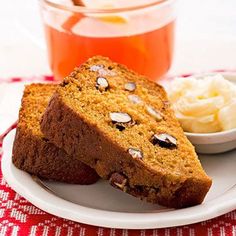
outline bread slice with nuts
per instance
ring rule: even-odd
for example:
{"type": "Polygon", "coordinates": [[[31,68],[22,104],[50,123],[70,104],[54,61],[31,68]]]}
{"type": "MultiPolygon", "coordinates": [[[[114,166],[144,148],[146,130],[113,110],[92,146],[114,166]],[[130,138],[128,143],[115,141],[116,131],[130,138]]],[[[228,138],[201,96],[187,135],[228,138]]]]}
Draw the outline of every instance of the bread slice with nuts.
{"type": "Polygon", "coordinates": [[[47,106],[49,100],[56,88],[56,85],[42,84],[32,84],[26,86],[23,96],[16,133],[13,149],[13,162],[16,167],[29,173],[46,179],[70,183],[83,184],[91,184],[97,181],[99,177],[93,169],[81,162],[76,158],[72,158],[62,149],[57,148],[57,147],[44,137],[40,129],[40,119],[47,106]]]}
{"type": "Polygon", "coordinates": [[[45,136],[70,155],[80,160],[95,169],[102,178],[108,179],[111,185],[141,199],[145,199],[150,202],[157,203],[169,207],[180,208],[195,205],[202,202],[211,185],[211,180],[205,173],[191,144],[188,140],[175,117],[163,88],[144,77],[128,69],[124,66],[113,62],[106,58],[97,56],[90,59],[74,71],[70,76],[66,77],[55,92],[41,121],[41,129],[45,136]]]}

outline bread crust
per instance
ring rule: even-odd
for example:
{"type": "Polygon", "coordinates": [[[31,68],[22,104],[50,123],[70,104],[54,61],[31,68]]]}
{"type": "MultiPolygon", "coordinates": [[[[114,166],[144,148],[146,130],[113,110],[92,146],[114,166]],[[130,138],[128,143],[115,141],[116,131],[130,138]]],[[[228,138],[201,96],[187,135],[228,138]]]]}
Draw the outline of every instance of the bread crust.
{"type": "MultiPolygon", "coordinates": [[[[23,118],[30,115],[25,106],[32,106],[30,97],[33,89],[36,93],[42,90],[48,90],[48,94],[52,94],[55,89],[55,85],[32,84],[26,87],[22,100],[22,106],[20,112],[20,118],[19,120],[13,147],[13,162],[16,167],[29,173],[46,179],[77,184],[91,184],[97,181],[99,177],[93,169],[76,159],[70,157],[64,150],[57,147],[41,135],[33,132],[33,129],[39,126],[39,120],[41,116],[41,111],[45,109],[46,105],[39,101],[35,108],[33,115],[37,116],[35,123],[26,123],[23,118]]],[[[38,99],[47,99],[47,95],[43,95],[38,99]]]]}
{"type": "MultiPolygon", "coordinates": [[[[201,204],[211,185],[211,179],[206,175],[199,162],[192,146],[185,136],[169,105],[165,91],[161,86],[151,82],[122,65],[112,63],[109,59],[101,57],[93,57],[74,71],[69,77],[65,78],[52,97],[41,121],[41,130],[47,138],[59,147],[64,149],[69,155],[80,160],[84,163],[95,169],[99,176],[110,181],[111,185],[138,198],[147,200],[148,202],[157,203],[168,207],[179,208],[201,204]],[[155,104],[152,101],[151,105],[158,106],[161,112],[165,114],[163,122],[154,122],[151,117],[147,116],[146,122],[153,122],[151,128],[156,129],[156,125],[160,129],[172,131],[179,142],[180,146],[174,150],[167,149],[160,147],[154,147],[148,138],[151,136],[146,137],[146,147],[155,149],[161,155],[165,155],[165,158],[169,158],[180,163],[186,163],[186,168],[183,164],[175,173],[162,167],[159,161],[155,163],[155,167],[145,159],[135,158],[128,153],[128,147],[126,142],[125,145],[120,137],[124,137],[116,129],[104,121],[107,116],[108,111],[101,110],[106,116],[102,117],[103,124],[101,124],[82,109],[76,105],[93,106],[88,99],[88,103],[77,103],[81,100],[85,99],[86,91],[93,93],[95,104],[93,107],[98,113],[97,107],[101,101],[105,102],[101,96],[112,95],[112,90],[116,97],[120,98],[119,102],[125,100],[130,112],[136,111],[141,108],[134,107],[127,100],[127,95],[136,93],[124,91],[123,86],[127,81],[135,81],[139,89],[136,94],[141,91],[148,96],[147,100],[154,98],[155,104]],[[96,81],[97,70],[106,75],[107,81],[113,86],[110,93],[102,88],[101,91],[96,90],[94,85],[96,81]],[[189,163],[184,161],[189,158],[197,169],[195,176],[188,171],[188,167],[189,163]],[[82,82],[85,86],[84,90],[82,82]]],[[[123,109],[122,105],[117,105],[116,109],[123,109]]],[[[103,108],[108,110],[110,108],[107,104],[103,108]]],[[[114,102],[110,102],[109,106],[113,106],[114,102]]],[[[138,141],[143,142],[139,135],[138,141]]],[[[131,132],[134,128],[126,129],[131,132]]],[[[152,160],[159,156],[152,156],[152,160]]],[[[149,152],[145,152],[147,157],[149,152]]],[[[111,108],[110,112],[115,108],[111,108]]],[[[97,113],[93,113],[96,117],[97,113]]],[[[137,115],[137,119],[141,117],[137,115]]],[[[141,127],[137,125],[136,128],[141,127]]]]}
{"type": "Polygon", "coordinates": [[[99,176],[112,182],[111,177],[113,173],[117,173],[127,179],[126,185],[121,190],[141,199],[154,203],[158,203],[165,206],[175,208],[181,208],[191,206],[202,203],[203,200],[211,185],[211,178],[199,179],[195,178],[189,179],[180,177],[174,184],[164,173],[154,171],[145,166],[143,162],[138,160],[134,161],[129,156],[126,151],[119,148],[116,144],[112,144],[95,126],[92,127],[85,122],[72,110],[64,104],[58,93],[55,93],[52,98],[46,111],[41,121],[41,128],[44,134],[58,146],[63,149],[71,156],[80,160],[96,170],[99,176]],[[172,187],[173,192],[170,191],[172,187]]]}

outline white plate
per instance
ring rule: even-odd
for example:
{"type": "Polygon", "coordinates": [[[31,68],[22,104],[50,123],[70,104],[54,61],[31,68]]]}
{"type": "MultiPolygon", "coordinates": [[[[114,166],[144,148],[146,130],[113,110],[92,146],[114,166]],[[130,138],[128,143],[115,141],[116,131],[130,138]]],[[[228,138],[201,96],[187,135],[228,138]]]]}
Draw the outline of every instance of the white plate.
{"type": "Polygon", "coordinates": [[[160,206],[143,202],[110,186],[106,181],[99,181],[98,183],[88,186],[73,185],[53,182],[41,181],[41,182],[30,175],[16,168],[12,163],[12,147],[15,134],[15,131],[11,131],[4,141],[3,147],[2,170],[4,176],[9,185],[17,192],[39,208],[54,215],[79,222],[103,227],[136,229],[159,228],[183,225],[199,222],[205,220],[221,215],[230,211],[236,209],[236,151],[229,152],[224,154],[207,156],[199,156],[206,171],[213,179],[213,185],[203,204],[196,206],[178,210],[165,208],[160,206]]]}

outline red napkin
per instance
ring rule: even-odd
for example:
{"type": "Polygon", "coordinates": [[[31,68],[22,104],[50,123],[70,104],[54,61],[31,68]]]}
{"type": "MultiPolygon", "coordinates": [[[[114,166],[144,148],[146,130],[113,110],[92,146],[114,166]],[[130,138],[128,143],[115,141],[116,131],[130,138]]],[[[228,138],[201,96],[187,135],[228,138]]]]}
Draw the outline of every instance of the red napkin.
{"type": "MultiPolygon", "coordinates": [[[[60,236],[67,235],[75,235],[88,236],[97,235],[101,236],[105,235],[116,236],[120,235],[127,236],[136,235],[145,236],[149,235],[160,236],[167,236],[172,235],[182,236],[192,235],[190,236],[219,235],[236,236],[236,210],[219,217],[210,220],[195,224],[179,227],[175,227],[162,229],[144,230],[128,230],[105,228],[92,226],[79,223],[57,217],[47,213],[39,209],[33,205],[10,188],[3,178],[1,170],[0,171],[0,236],[6,236],[10,235],[14,236],[41,235],[45,236],[52,235],[60,236]]],[[[45,76],[40,78],[43,81],[52,81],[52,77],[45,76]]],[[[0,160],[1,162],[2,141],[0,138],[0,160]]],[[[14,78],[11,82],[22,81],[22,78],[14,78]]]]}

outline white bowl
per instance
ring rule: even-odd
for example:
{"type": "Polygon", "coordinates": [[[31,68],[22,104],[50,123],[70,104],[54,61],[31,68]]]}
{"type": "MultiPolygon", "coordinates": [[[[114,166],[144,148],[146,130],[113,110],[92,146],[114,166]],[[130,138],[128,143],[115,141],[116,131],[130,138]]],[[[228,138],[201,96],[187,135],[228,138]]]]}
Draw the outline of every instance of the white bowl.
{"type": "Polygon", "coordinates": [[[236,129],[232,129],[232,130],[214,133],[206,133],[208,134],[202,133],[193,133],[185,132],[186,135],[190,142],[194,145],[196,152],[201,153],[209,154],[213,154],[220,153],[232,150],[236,148],[236,129]]]}
{"type": "MultiPolygon", "coordinates": [[[[196,152],[201,153],[209,154],[213,154],[225,152],[232,150],[236,148],[236,128],[226,131],[219,132],[213,133],[195,133],[185,132],[185,133],[187,137],[194,146],[195,146],[196,152]]],[[[221,73],[217,73],[223,75],[225,79],[226,79],[236,84],[236,73],[223,72],[221,73]]],[[[206,74],[201,74],[193,77],[200,78],[203,76],[209,75],[216,74],[216,73],[204,73],[206,74]]]]}

